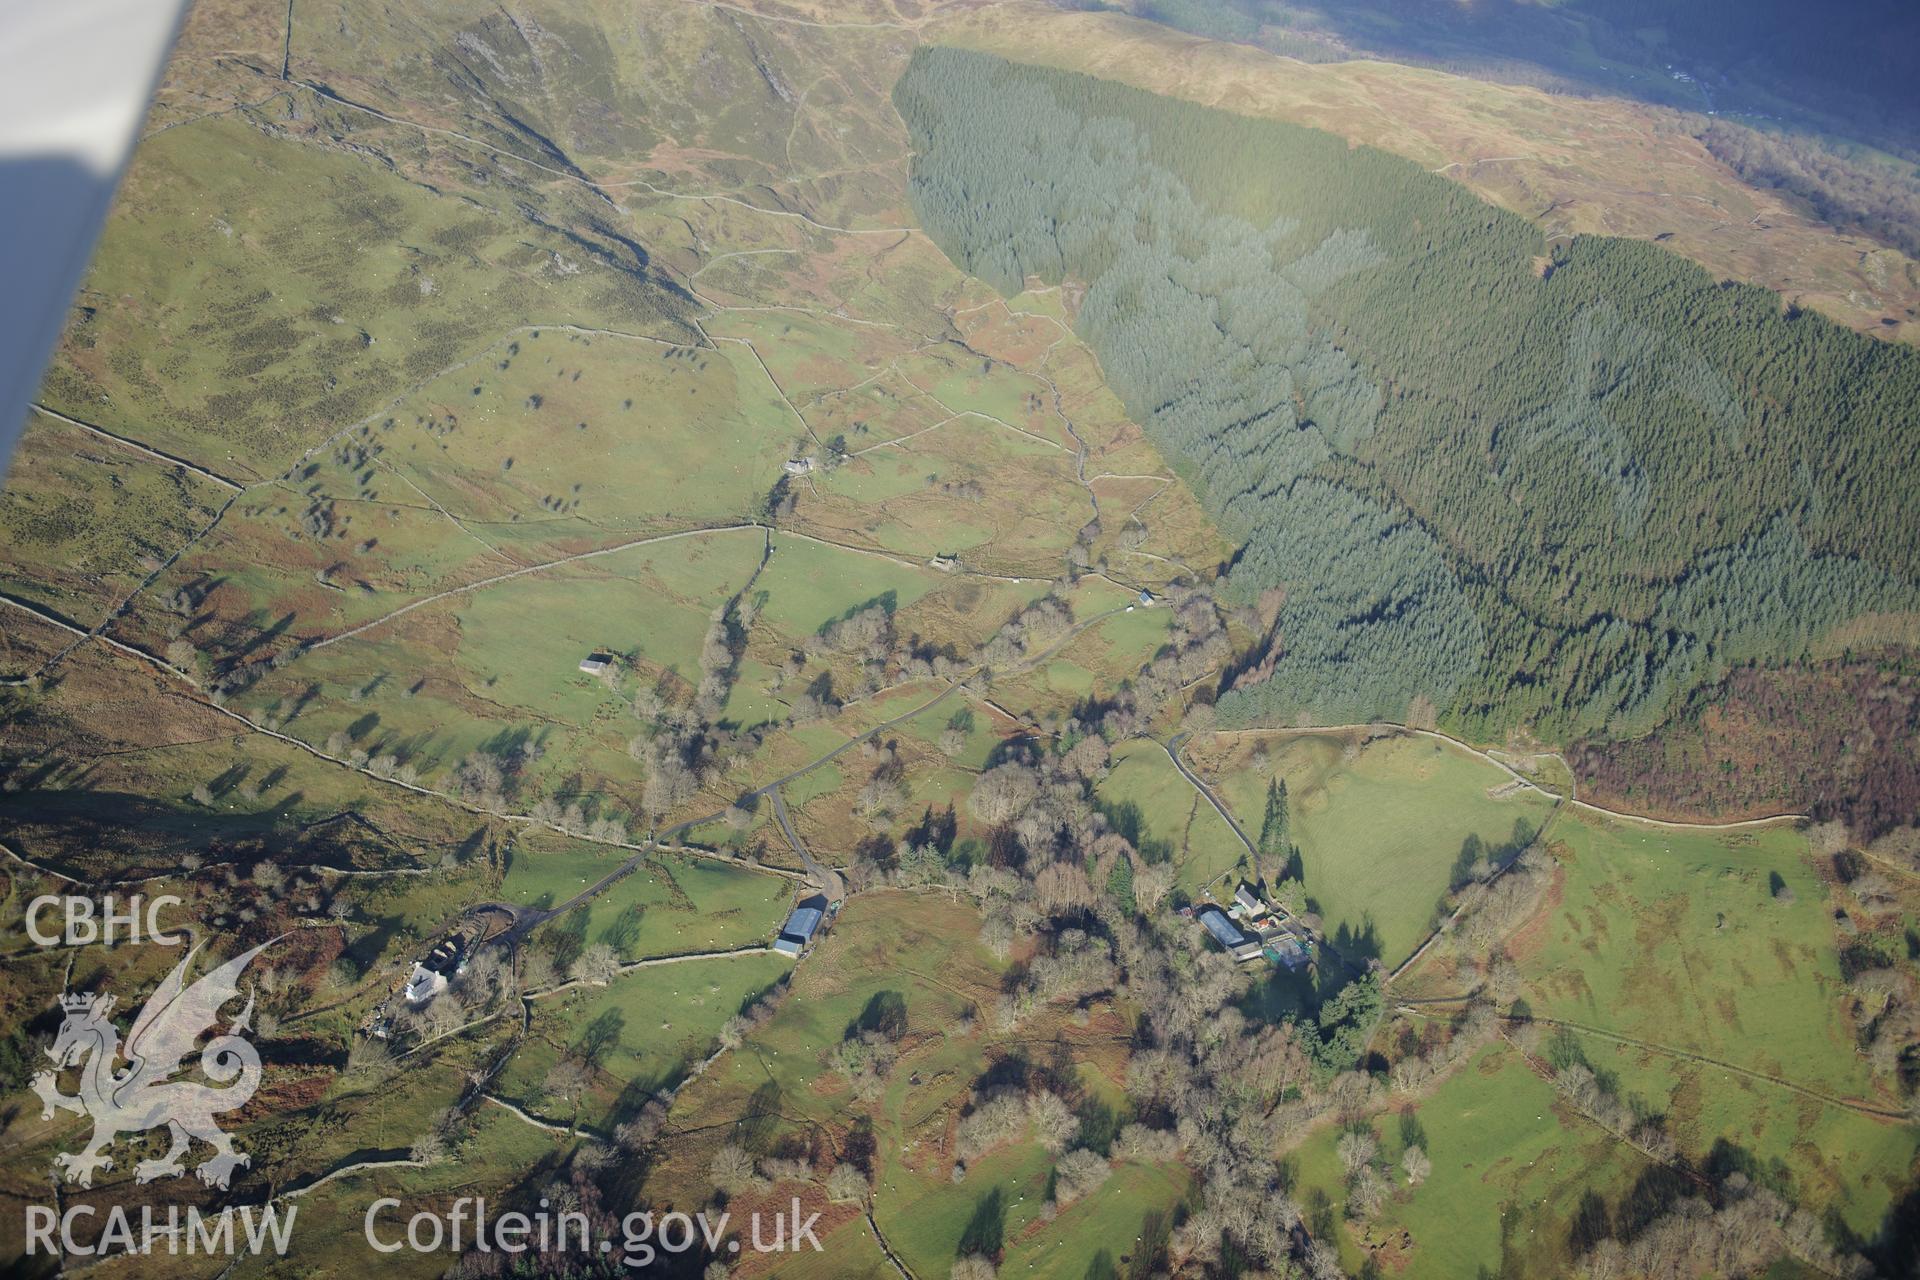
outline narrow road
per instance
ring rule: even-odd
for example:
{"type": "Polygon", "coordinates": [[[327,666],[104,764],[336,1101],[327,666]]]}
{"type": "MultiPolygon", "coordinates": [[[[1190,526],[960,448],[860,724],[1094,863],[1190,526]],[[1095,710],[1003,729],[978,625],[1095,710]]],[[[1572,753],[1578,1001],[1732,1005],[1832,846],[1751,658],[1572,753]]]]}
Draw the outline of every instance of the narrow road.
{"type": "MultiPolygon", "coordinates": [[[[1524,775],[1498,756],[1444,732],[1388,721],[1372,721],[1363,723],[1295,728],[1259,728],[1215,730],[1221,736],[1243,735],[1286,736],[1334,734],[1359,730],[1384,729],[1445,742],[1500,769],[1515,780],[1550,799],[1563,800],[1574,808],[1625,821],[1673,829],[1711,831],[1744,829],[1790,822],[1806,821],[1810,815],[1798,812],[1787,812],[1748,819],[1720,822],[1661,819],[1626,811],[1607,808],[1578,798],[1576,788],[1570,788],[1570,795],[1555,791],[1524,775]]],[[[1545,751],[1534,754],[1558,760],[1572,779],[1576,775],[1560,752],[1545,751]]]]}
{"type": "MultiPolygon", "coordinates": [[[[1250,866],[1257,865],[1257,849],[1228,809],[1207,784],[1188,767],[1181,755],[1181,749],[1190,734],[1183,731],[1164,741],[1151,739],[1161,746],[1178,771],[1215,810],[1246,849],[1250,866]]],[[[1344,970],[1357,978],[1367,971],[1365,965],[1355,963],[1339,952],[1322,932],[1316,939],[1319,949],[1337,961],[1344,970]]],[[[1272,903],[1273,911],[1283,919],[1299,923],[1298,919],[1281,904],[1272,903]]]]}
{"type": "Polygon", "coordinates": [[[777,787],[770,793],[776,820],[789,843],[801,859],[808,875],[822,891],[830,903],[842,902],[846,895],[844,880],[838,871],[823,866],[814,859],[792,825],[781,790],[777,787]]]}
{"type": "MultiPolygon", "coordinates": [[[[1515,1025],[1531,1024],[1563,1028],[1675,1059],[1693,1062],[1745,1078],[1782,1088],[1822,1103],[1876,1118],[1905,1121],[1907,1112],[1879,1106],[1860,1100],[1832,1095],[1785,1078],[1758,1071],[1689,1050],[1641,1039],[1581,1022],[1530,1014],[1518,1015],[1500,1015],[1505,1022],[1515,1025]]],[[[1467,996],[1439,997],[1416,1001],[1396,1001],[1396,1006],[1412,1016],[1429,1020],[1451,1020],[1452,1014],[1428,1013],[1413,1006],[1465,1002],[1467,996]]]]}
{"type": "Polygon", "coordinates": [[[1258,858],[1257,847],[1241,828],[1235,818],[1207,784],[1194,773],[1183,760],[1180,749],[1191,734],[1183,731],[1164,741],[1151,739],[1161,746],[1179,772],[1211,806],[1226,824],[1245,849],[1250,859],[1258,858]]]}
{"type": "Polygon", "coordinates": [[[757,522],[743,522],[693,528],[638,538],[556,559],[522,567],[428,595],[397,608],[379,617],[332,636],[312,641],[305,646],[309,650],[323,648],[368,632],[408,613],[439,601],[473,592],[527,575],[618,553],[638,547],[707,534],[714,534],[762,528],[757,522]]]}

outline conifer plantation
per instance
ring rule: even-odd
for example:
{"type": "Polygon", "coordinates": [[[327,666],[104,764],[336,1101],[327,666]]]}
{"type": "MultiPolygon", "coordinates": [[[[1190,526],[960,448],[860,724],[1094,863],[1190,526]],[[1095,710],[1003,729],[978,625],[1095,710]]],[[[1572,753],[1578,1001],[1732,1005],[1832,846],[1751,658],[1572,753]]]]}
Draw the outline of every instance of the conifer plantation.
{"type": "Polygon", "coordinates": [[[1132,415],[1189,480],[1237,550],[1226,580],[1231,601],[1260,607],[1268,652],[1221,695],[1224,724],[1399,718],[1428,700],[1451,729],[1482,739],[1525,723],[1547,738],[1639,734],[1667,719],[1689,692],[1741,665],[1797,661],[1836,625],[1860,614],[1914,608],[1920,519],[1915,460],[1900,450],[1920,405],[1920,353],[1856,335],[1756,287],[1721,282],[1656,245],[1594,236],[1556,238],[1409,162],[1299,126],[1235,116],[1085,77],[948,48],[921,49],[894,92],[914,149],[911,194],[919,219],[956,264],[1010,295],[1031,278],[1086,286],[1077,324],[1132,415]]]}

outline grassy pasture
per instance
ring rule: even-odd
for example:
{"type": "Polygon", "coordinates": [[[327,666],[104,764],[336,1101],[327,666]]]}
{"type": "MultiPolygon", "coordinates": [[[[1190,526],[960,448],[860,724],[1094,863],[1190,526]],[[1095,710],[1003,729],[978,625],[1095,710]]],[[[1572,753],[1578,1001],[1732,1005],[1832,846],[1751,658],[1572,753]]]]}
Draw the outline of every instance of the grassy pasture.
{"type": "MultiPolygon", "coordinates": [[[[703,858],[657,854],[590,902],[574,910],[585,922],[584,927],[565,917],[544,928],[575,931],[588,942],[616,942],[623,919],[637,911],[640,921],[620,950],[627,959],[767,942],[790,906],[794,887],[786,880],[703,858]]],[[[553,838],[523,836],[514,845],[501,891],[504,900],[531,905],[561,903],[604,877],[629,856],[625,851],[553,838]]]]}
{"type": "Polygon", "coordinates": [[[1384,1271],[1416,1280],[1487,1274],[1558,1275],[1571,1273],[1570,1225],[1587,1191],[1614,1202],[1651,1166],[1645,1158],[1572,1112],[1560,1108],[1553,1087],[1508,1046],[1497,1043],[1454,1070],[1432,1093],[1416,1102],[1371,1118],[1370,1127],[1380,1143],[1376,1161],[1395,1190],[1383,1214],[1364,1232],[1341,1220],[1346,1196],[1335,1145],[1343,1130],[1337,1126],[1322,1127],[1291,1158],[1295,1180],[1292,1194],[1312,1224],[1317,1211],[1334,1230],[1315,1233],[1338,1243],[1348,1273],[1357,1273],[1371,1254],[1384,1271]],[[1411,1188],[1398,1163],[1410,1140],[1420,1143],[1433,1163],[1429,1178],[1411,1188]]]}
{"type": "Polygon", "coordinates": [[[1132,613],[1122,613],[1105,621],[1088,634],[1090,645],[1100,657],[1087,665],[1103,672],[1130,672],[1149,662],[1166,643],[1173,617],[1171,609],[1136,607],[1132,613]]]}
{"type": "Polygon", "coordinates": [[[1870,1097],[1873,1090],[1838,1004],[1843,986],[1825,886],[1808,862],[1805,837],[1787,827],[1732,833],[1701,833],[1640,826],[1576,812],[1554,831],[1555,851],[1563,875],[1551,911],[1517,943],[1534,1010],[1717,1058],[1847,1096],[1870,1097]],[[1792,895],[1775,897],[1774,878],[1792,895]]]}
{"type": "MultiPolygon", "coordinates": [[[[1168,1210],[1185,1193],[1186,1175],[1176,1168],[1120,1165],[1101,1190],[1047,1224],[1039,1218],[1052,1160],[1035,1142],[1018,1140],[977,1160],[963,1184],[950,1179],[950,1127],[972,1083],[1001,1050],[1039,1054],[1043,1049],[993,1045],[983,1035],[948,1035],[959,1016],[994,998],[1000,967],[978,946],[976,913],[937,895],[886,893],[855,897],[810,961],[795,972],[793,989],[771,1022],[754,1033],[744,1051],[725,1057],[684,1093],[676,1110],[677,1133],[656,1172],[658,1191],[684,1201],[702,1195],[707,1161],[721,1143],[739,1140],[755,1151],[776,1151],[799,1140],[838,1142],[865,1107],[825,1065],[826,1053],[876,996],[890,991],[903,997],[909,1021],[900,1059],[872,1111],[878,1173],[874,1211],[888,1239],[916,1274],[938,1274],[951,1265],[956,1247],[986,1197],[998,1190],[1004,1205],[1003,1231],[1008,1269],[1080,1280],[1097,1249],[1132,1240],[1147,1212],[1168,1210]]],[[[1049,1047],[1059,1036],[1098,1096],[1117,1086],[1092,1066],[1121,1025],[1108,1017],[1081,1029],[1044,1014],[1022,1040],[1049,1047]]]]}
{"type": "Polygon", "coordinates": [[[900,726],[902,734],[935,745],[950,725],[961,730],[964,740],[961,749],[951,757],[954,764],[962,768],[977,771],[985,767],[990,754],[1002,739],[994,730],[994,717],[984,709],[970,702],[948,700],[900,726]]]}
{"type": "MultiPolygon", "coordinates": [[[[115,710],[99,741],[107,750],[81,773],[60,769],[39,778],[35,788],[0,796],[10,848],[78,875],[117,878],[178,870],[185,855],[253,862],[269,847],[288,863],[310,863],[366,870],[434,864],[463,845],[484,822],[393,787],[370,787],[362,776],[320,761],[288,744],[243,733],[234,722],[205,711],[192,713],[132,662],[94,647],[77,651],[61,668],[62,678],[39,703],[47,714],[68,718],[107,705],[115,710]],[[211,803],[194,800],[192,792],[206,785],[211,803]],[[340,821],[348,811],[365,819],[365,824],[340,821]]],[[[17,749],[34,750],[38,736],[16,737],[17,749]]],[[[443,880],[456,895],[464,888],[452,877],[443,880]]]]}
{"type": "Polygon", "coordinates": [[[517,564],[493,548],[458,532],[415,493],[390,483],[363,498],[354,469],[332,456],[313,464],[313,477],[302,484],[281,483],[243,495],[216,525],[182,554],[115,624],[117,634],[161,650],[185,623],[188,642],[213,653],[281,636],[325,636],[370,621],[419,598],[512,570],[517,564]],[[333,524],[327,536],[311,536],[306,513],[325,506],[333,524]],[[169,604],[183,589],[195,604],[184,613],[169,604]]]}
{"type": "Polygon", "coordinates": [[[1587,1062],[1625,1095],[1664,1115],[1682,1150],[1700,1160],[1716,1156],[1748,1165],[1757,1177],[1785,1189],[1790,1199],[1870,1241],[1881,1231],[1896,1200],[1909,1188],[1920,1153],[1920,1140],[1909,1125],[1854,1112],[1706,1065],[1576,1032],[1572,1039],[1587,1062]]]}
{"type": "Polygon", "coordinates": [[[43,415],[30,414],[0,493],[0,591],[40,604],[81,625],[95,625],[137,589],[167,555],[210,524],[228,497],[228,491],[183,469],[145,456],[43,415]]]}
{"type": "Polygon", "coordinates": [[[1102,1255],[1118,1269],[1137,1254],[1150,1221],[1171,1222],[1175,1207],[1188,1195],[1192,1178],[1180,1164],[1116,1163],[1111,1177],[1095,1193],[1066,1207],[1051,1221],[1040,1220],[1026,1225],[1016,1237],[1010,1236],[1006,1267],[1017,1272],[1023,1260],[1029,1267],[1028,1274],[1053,1280],[1083,1280],[1102,1255]]]}
{"type": "Polygon", "coordinates": [[[546,313],[588,324],[679,337],[679,306],[664,290],[590,261],[561,267],[582,254],[557,234],[442,195],[343,151],[306,147],[270,136],[242,118],[225,116],[151,136],[140,148],[95,254],[85,290],[43,393],[54,407],[244,480],[275,474],[308,446],[369,414],[419,380],[476,354],[507,328],[546,313]]]}
{"type": "Polygon", "coordinates": [[[646,546],[504,583],[463,598],[454,619],[462,639],[461,660],[473,682],[486,682],[492,697],[579,724],[579,707],[570,715],[553,703],[581,686],[597,706],[600,683],[577,671],[578,661],[596,648],[621,655],[694,684],[699,680],[699,651],[710,613],[743,587],[761,558],[762,542],[756,531],[739,531],[646,546]]]}
{"type": "MultiPolygon", "coordinates": [[[[1112,772],[1098,785],[1098,797],[1108,805],[1136,807],[1142,834],[1169,851],[1178,869],[1177,885],[1194,897],[1233,867],[1245,856],[1245,850],[1224,822],[1179,773],[1158,742],[1131,741],[1114,751],[1112,772]]],[[[1234,884],[1214,885],[1214,895],[1223,900],[1231,895],[1234,884]]]]}
{"type": "Polygon", "coordinates": [[[948,1266],[975,1221],[992,1216],[982,1207],[999,1202],[1004,1210],[1004,1272],[1062,1280],[1082,1280],[1099,1254],[1115,1265],[1132,1250],[1151,1216],[1170,1222],[1173,1210],[1187,1194],[1188,1173],[1178,1165],[1118,1165],[1100,1189],[1047,1220],[1041,1211],[1054,1161],[1036,1142],[1018,1142],[980,1158],[960,1185],[938,1174],[897,1174],[897,1180],[876,1197],[876,1214],[889,1241],[916,1274],[937,1274],[948,1266]]]}
{"type": "Polygon", "coordinates": [[[1166,642],[1173,615],[1167,608],[1138,607],[1126,612],[1136,597],[1103,580],[1089,576],[1078,583],[1069,599],[1077,619],[1083,621],[1104,613],[1108,615],[1067,642],[1047,661],[1032,670],[997,679],[991,689],[995,701],[1022,714],[1043,719],[1061,716],[1084,699],[1112,693],[1151,660],[1166,642]]]}
{"type": "MultiPolygon", "coordinates": [[[[1079,1280],[1103,1249],[1114,1262],[1128,1253],[1150,1214],[1168,1215],[1187,1192],[1188,1176],[1180,1166],[1119,1163],[1097,1191],[1048,1220],[1042,1212],[1055,1159],[1034,1141],[1023,1139],[995,1148],[970,1165],[964,1182],[953,1182],[945,1137],[973,1073],[989,1060],[961,1041],[912,1058],[923,1086],[895,1082],[885,1095],[879,1132],[885,1137],[883,1173],[874,1199],[874,1212],[892,1244],[917,1274],[938,1274],[984,1220],[997,1220],[1004,1247],[1003,1271],[1079,1280]]],[[[1091,1052],[1087,1046],[1075,1045],[1073,1053],[1091,1052]]]]}
{"type": "Polygon", "coordinates": [[[950,418],[943,413],[926,420],[924,432],[869,449],[800,489],[797,515],[804,526],[836,540],[872,543],[914,560],[954,554],[969,566],[1016,576],[1052,577],[1076,531],[1092,515],[1089,501],[1074,479],[1072,455],[973,414],[950,418]]]}
{"type": "Polygon", "coordinates": [[[865,820],[857,816],[859,792],[873,774],[873,767],[856,752],[840,758],[838,773],[845,780],[832,792],[815,794],[801,810],[789,805],[794,823],[818,859],[844,865],[855,845],[878,830],[899,838],[929,810],[939,814],[951,805],[959,816],[962,835],[974,834],[974,824],[964,808],[975,774],[914,736],[889,732],[882,740],[894,742],[905,771],[899,779],[905,797],[885,811],[865,820]]]}
{"type": "MultiPolygon", "coordinates": [[[[365,1218],[374,1200],[391,1195],[403,1203],[382,1213],[377,1230],[384,1239],[402,1238],[408,1217],[431,1207],[440,1212],[453,1197],[482,1193],[474,1184],[475,1170],[485,1170],[491,1210],[499,1193],[521,1178],[557,1167],[571,1147],[564,1137],[538,1130],[499,1107],[483,1104],[474,1111],[470,1129],[457,1146],[455,1158],[428,1168],[379,1168],[347,1175],[292,1202],[297,1204],[296,1248],[287,1259],[269,1259],[256,1266],[240,1265],[235,1274],[270,1277],[352,1273],[365,1270],[371,1253],[365,1234],[365,1218]]],[[[448,1256],[405,1249],[378,1259],[382,1274],[426,1278],[443,1274],[448,1256]]],[[[457,1094],[457,1082],[448,1081],[449,1099],[457,1094]]]]}
{"type": "Polygon", "coordinates": [[[889,368],[862,384],[856,382],[844,390],[823,391],[800,406],[809,423],[822,440],[844,435],[848,450],[857,453],[926,428],[948,415],[932,397],[913,384],[897,369],[889,368]]]}
{"type": "Polygon", "coordinates": [[[864,503],[854,518],[883,545],[916,555],[959,554],[964,563],[1015,576],[1052,577],[1079,527],[1093,515],[1088,497],[1075,481],[1072,455],[970,413],[896,445],[876,450],[862,458],[879,475],[920,476],[918,489],[870,506],[864,503]],[[977,499],[949,496],[943,486],[971,484],[986,496],[977,499]]]}
{"type": "Polygon", "coordinates": [[[756,591],[765,622],[795,639],[804,639],[834,622],[872,604],[885,603],[894,609],[906,609],[945,580],[935,571],[902,564],[888,558],[844,550],[805,538],[774,535],[774,557],[756,591]]]}
{"type": "Polygon", "coordinates": [[[752,1265],[752,1258],[742,1265],[744,1274],[777,1274],[781,1280],[897,1280],[898,1272],[882,1253],[878,1242],[862,1217],[854,1217],[837,1228],[821,1235],[823,1251],[816,1254],[809,1249],[779,1257],[765,1271],[745,1272],[745,1267],[752,1265]]]}
{"type": "MultiPolygon", "coordinates": [[[[945,573],[890,557],[831,545],[808,537],[773,534],[774,553],[750,593],[759,610],[748,652],[769,668],[832,623],[877,604],[894,613],[894,629],[900,636],[917,635],[931,645],[951,644],[964,656],[1049,586],[1045,580],[1029,580],[1018,584],[945,573]]],[[[820,661],[845,668],[847,659],[828,653],[820,661]]]]}
{"type": "Polygon", "coordinates": [[[609,531],[741,518],[756,512],[801,432],[746,348],[731,343],[712,349],[534,328],[495,345],[487,361],[445,376],[396,406],[381,461],[405,482],[384,485],[395,497],[414,497],[412,486],[489,537],[536,556],[607,542],[609,531]]]}
{"type": "Polygon", "coordinates": [[[1575,1032],[1572,1042],[1596,1071],[1613,1078],[1620,1094],[1662,1114],[1682,1150],[1701,1158],[1722,1143],[1785,1178],[1795,1199],[1838,1215],[1852,1230],[1872,1236],[1920,1148],[1912,1130],[1716,1067],[1718,1061],[1877,1107],[1898,1110],[1898,1102],[1868,1072],[1841,1002],[1843,985],[1826,884],[1808,862],[1805,837],[1788,827],[1718,834],[1654,828],[1578,813],[1556,829],[1555,850],[1560,868],[1549,910],[1516,940],[1513,950],[1527,981],[1526,998],[1535,1012],[1630,1037],[1647,1047],[1575,1032]]]}
{"type": "Polygon", "coordinates": [[[966,904],[928,895],[881,893],[853,897],[806,963],[794,970],[793,985],[772,1020],[754,1032],[743,1051],[727,1055],[682,1093],[675,1107],[676,1134],[667,1145],[651,1184],[675,1200],[694,1201],[706,1197],[708,1163],[717,1147],[734,1140],[762,1153],[794,1138],[846,1131],[856,1102],[844,1079],[829,1072],[826,1057],[875,996],[892,991],[904,999],[909,1029],[886,1097],[890,1100],[916,1091],[909,1081],[916,1071],[933,1091],[963,1089],[984,1067],[985,1044],[979,1037],[949,1038],[944,1034],[970,1009],[988,1004],[997,994],[1001,969],[977,942],[979,916],[966,904]]]}
{"type": "Polygon", "coordinates": [[[580,1118],[597,1126],[625,1118],[651,1095],[680,1081],[686,1069],[707,1055],[722,1024],[793,968],[787,956],[752,953],[738,957],[693,961],[632,970],[605,987],[575,988],[535,1002],[533,1029],[498,1080],[498,1091],[537,1114],[567,1120],[572,1110],[563,1100],[547,1096],[546,1081],[552,1069],[567,1057],[591,1063],[590,1083],[580,1102],[580,1118]]]}
{"type": "Polygon", "coordinates": [[[763,534],[747,529],[655,543],[501,582],[419,608],[356,637],[305,653],[296,663],[264,675],[240,700],[254,714],[286,717],[287,731],[319,745],[337,731],[371,755],[391,754],[425,773],[454,765],[471,750],[523,739],[538,741],[545,752],[526,781],[580,772],[625,794],[644,780],[624,747],[637,728],[620,683],[671,676],[690,685],[698,680],[699,648],[711,611],[745,584],[759,562],[763,534]],[[600,648],[624,656],[630,669],[611,680],[578,672],[579,659],[600,648]]]}
{"type": "Polygon", "coordinates": [[[1512,844],[1522,825],[1536,831],[1551,810],[1551,803],[1531,790],[1494,801],[1486,793],[1509,779],[1497,768],[1435,740],[1406,737],[1371,743],[1348,760],[1345,740],[1331,735],[1280,736],[1236,735],[1189,747],[1196,769],[1211,780],[1250,836],[1258,835],[1269,777],[1278,776],[1288,783],[1291,839],[1301,847],[1307,895],[1317,903],[1330,934],[1344,927],[1356,943],[1341,950],[1377,955],[1390,967],[1406,957],[1428,933],[1437,907],[1470,840],[1491,853],[1512,844]],[[1265,750],[1267,766],[1254,767],[1255,751],[1265,750]]]}
{"type": "MultiPolygon", "coordinates": [[[[706,323],[710,335],[743,340],[751,344],[771,374],[770,391],[774,386],[796,405],[851,387],[878,372],[888,358],[908,345],[897,334],[794,311],[739,310],[726,312],[706,323]]],[[[798,418],[789,416],[795,435],[806,434],[798,418]]]]}
{"type": "Polygon", "coordinates": [[[1020,1141],[996,1149],[970,1164],[965,1183],[955,1184],[941,1167],[917,1174],[892,1168],[875,1197],[874,1211],[890,1242],[915,1273],[936,1274],[950,1266],[971,1224],[978,1219],[999,1216],[1005,1236],[1011,1239],[1037,1220],[1053,1161],[1035,1141],[1020,1141]],[[1002,1212],[993,1215],[988,1205],[999,1205],[1002,1212]]]}
{"type": "Polygon", "coordinates": [[[977,414],[1003,425],[1000,429],[1041,449],[1046,441],[1062,451],[1072,448],[1072,440],[1051,404],[1051,389],[1039,378],[1018,368],[1016,362],[1037,364],[1046,356],[1048,344],[1061,333],[1051,326],[1015,317],[990,309],[974,314],[973,332],[985,338],[989,350],[997,346],[1006,358],[983,357],[978,352],[949,345],[916,352],[898,363],[910,382],[952,412],[977,414]],[[1041,337],[1040,328],[1052,331],[1041,337]]]}
{"type": "Polygon", "coordinates": [[[840,786],[844,776],[836,764],[829,762],[784,785],[784,790],[790,798],[789,803],[804,805],[816,797],[829,793],[840,786]]]}

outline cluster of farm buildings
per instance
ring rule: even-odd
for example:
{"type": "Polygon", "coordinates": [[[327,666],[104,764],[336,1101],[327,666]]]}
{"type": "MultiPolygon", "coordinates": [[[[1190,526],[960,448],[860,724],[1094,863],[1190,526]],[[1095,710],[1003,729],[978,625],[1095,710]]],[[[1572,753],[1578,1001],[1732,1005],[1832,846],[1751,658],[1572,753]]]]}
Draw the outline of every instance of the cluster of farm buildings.
{"type": "Polygon", "coordinates": [[[1300,920],[1275,909],[1252,885],[1242,882],[1227,906],[1209,902],[1186,909],[1231,956],[1244,963],[1262,959],[1294,972],[1305,968],[1314,962],[1316,943],[1310,931],[1300,920]]]}

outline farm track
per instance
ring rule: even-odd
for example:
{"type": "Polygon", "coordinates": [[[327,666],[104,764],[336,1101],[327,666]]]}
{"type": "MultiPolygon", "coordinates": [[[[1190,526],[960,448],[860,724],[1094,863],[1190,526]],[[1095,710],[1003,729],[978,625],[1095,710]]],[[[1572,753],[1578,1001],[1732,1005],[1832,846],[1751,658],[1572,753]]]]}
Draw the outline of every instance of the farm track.
{"type": "Polygon", "coordinates": [[[806,845],[792,825],[781,789],[777,787],[770,792],[775,817],[786,839],[801,859],[809,878],[819,887],[830,903],[842,902],[846,895],[844,879],[839,872],[823,866],[815,860],[806,845]]]}
{"type": "MultiPolygon", "coordinates": [[[[1734,831],[1808,820],[1805,814],[1791,813],[1727,822],[1685,822],[1655,818],[1607,808],[1577,798],[1571,785],[1566,793],[1555,791],[1522,774],[1500,756],[1442,732],[1395,723],[1378,722],[1293,729],[1216,730],[1221,735],[1298,736],[1384,729],[1444,742],[1504,771],[1511,781],[1552,801],[1554,807],[1526,848],[1537,847],[1563,809],[1575,808],[1612,819],[1671,829],[1697,831],[1734,831]]],[[[1161,744],[1179,771],[1214,808],[1253,857],[1255,847],[1211,788],[1186,765],[1179,751],[1189,734],[1179,734],[1161,744]]],[[[1414,968],[1465,911],[1464,903],[1433,929],[1408,956],[1384,976],[1384,984],[1389,986],[1414,968]]],[[[1507,874],[1527,850],[1523,848],[1497,868],[1488,883],[1507,874]]],[[[1572,781],[1575,773],[1558,752],[1540,752],[1534,754],[1560,761],[1572,781]]]]}
{"type": "Polygon", "coordinates": [[[693,528],[639,538],[519,568],[425,596],[348,630],[308,643],[306,649],[318,649],[364,634],[408,613],[443,600],[471,593],[524,576],[618,553],[638,547],[708,534],[732,532],[763,527],[751,521],[693,528]]]}
{"type": "MultiPolygon", "coordinates": [[[[1295,728],[1257,728],[1214,730],[1219,736],[1307,736],[1371,730],[1387,730],[1445,742],[1495,766],[1526,787],[1546,797],[1595,814],[1639,824],[1682,830],[1711,831],[1741,830],[1809,820],[1810,815],[1799,812],[1787,812],[1748,819],[1721,822],[1662,819],[1597,805],[1577,798],[1577,788],[1570,787],[1568,794],[1556,791],[1525,775],[1495,754],[1444,732],[1388,721],[1295,728]]],[[[1556,759],[1575,777],[1571,768],[1559,752],[1535,752],[1537,756],[1556,759]]]]}
{"type": "Polygon", "coordinates": [[[506,1111],[531,1126],[546,1132],[570,1136],[585,1136],[597,1141],[596,1135],[582,1133],[577,1126],[572,1127],[539,1117],[507,1099],[490,1092],[482,1092],[480,1096],[482,1100],[506,1111]]]}
{"type": "Polygon", "coordinates": [[[1210,786],[1189,768],[1182,757],[1181,750],[1190,734],[1180,733],[1166,740],[1150,739],[1161,747],[1182,777],[1204,798],[1225,823],[1244,848],[1249,858],[1257,857],[1257,847],[1240,826],[1233,814],[1215,794],[1210,786]]]}
{"type": "MultiPolygon", "coordinates": [[[[1258,858],[1256,847],[1247,836],[1231,812],[1204,781],[1188,767],[1180,753],[1189,734],[1180,733],[1166,740],[1150,739],[1163,749],[1179,773],[1214,810],[1228,826],[1245,849],[1250,864],[1258,858]]],[[[1319,940],[1320,948],[1337,959],[1349,973],[1357,976],[1365,972],[1365,966],[1356,964],[1341,953],[1323,936],[1319,940]]],[[[1283,919],[1293,919],[1292,913],[1283,907],[1275,907],[1283,919]]]]}
{"type": "MultiPolygon", "coordinates": [[[[1856,1099],[1836,1096],[1786,1078],[1755,1070],[1679,1047],[1642,1039],[1582,1022],[1533,1014],[1523,1015],[1504,1014],[1500,1017],[1511,1026],[1531,1024],[1563,1028],[1678,1060],[1687,1061],[1787,1090],[1821,1103],[1878,1119],[1906,1121],[1907,1113],[1856,1099]]],[[[1415,1017],[1430,1020],[1450,1016],[1425,1012],[1421,1006],[1464,1004],[1468,996],[1456,996],[1394,1001],[1396,1006],[1415,1017]]]]}

